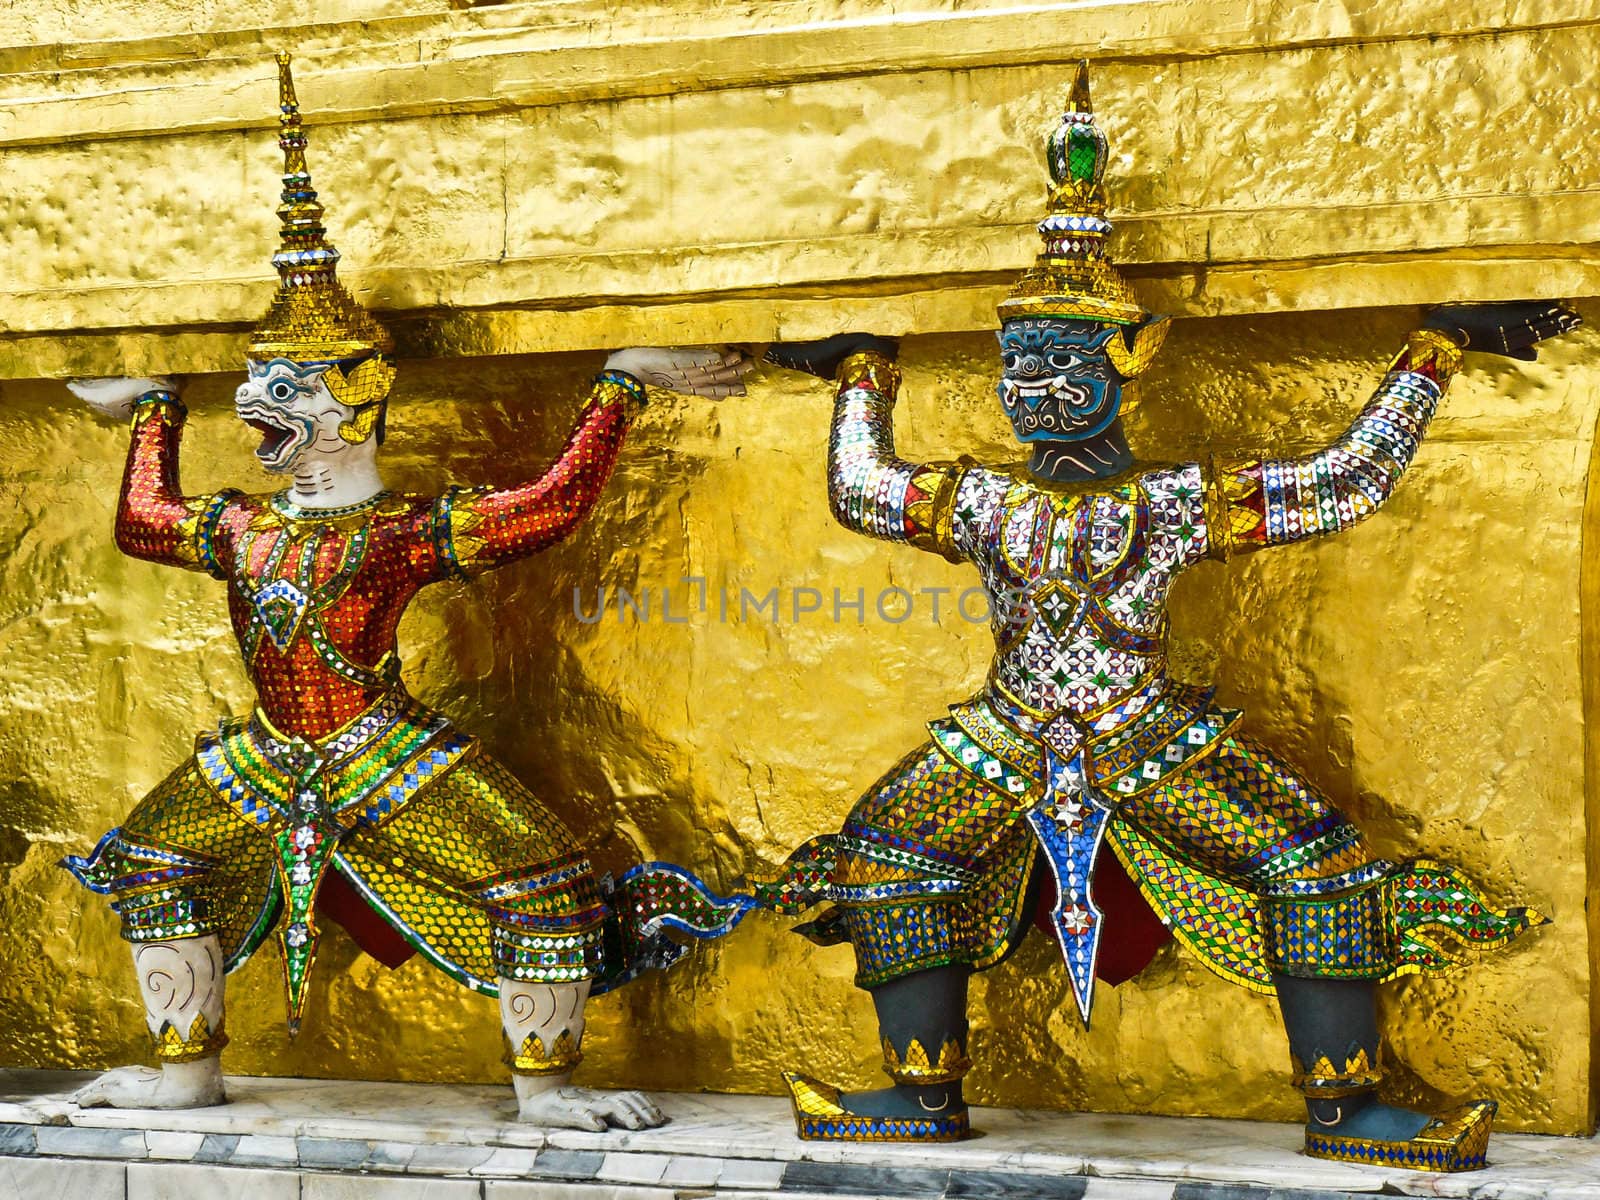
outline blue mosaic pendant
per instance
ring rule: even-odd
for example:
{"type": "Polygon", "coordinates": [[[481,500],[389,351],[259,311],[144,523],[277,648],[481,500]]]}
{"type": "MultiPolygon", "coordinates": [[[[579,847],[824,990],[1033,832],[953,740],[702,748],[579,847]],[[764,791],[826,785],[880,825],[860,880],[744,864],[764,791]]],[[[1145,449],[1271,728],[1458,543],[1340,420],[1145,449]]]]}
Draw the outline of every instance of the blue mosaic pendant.
{"type": "Polygon", "coordinates": [[[1083,1024],[1088,1028],[1093,1001],[1095,974],[1103,917],[1092,896],[1092,872],[1112,810],[1090,783],[1086,759],[1087,735],[1065,714],[1041,730],[1044,749],[1045,797],[1026,817],[1044,851],[1056,884],[1057,898],[1049,918],[1059,943],[1083,1024]]]}

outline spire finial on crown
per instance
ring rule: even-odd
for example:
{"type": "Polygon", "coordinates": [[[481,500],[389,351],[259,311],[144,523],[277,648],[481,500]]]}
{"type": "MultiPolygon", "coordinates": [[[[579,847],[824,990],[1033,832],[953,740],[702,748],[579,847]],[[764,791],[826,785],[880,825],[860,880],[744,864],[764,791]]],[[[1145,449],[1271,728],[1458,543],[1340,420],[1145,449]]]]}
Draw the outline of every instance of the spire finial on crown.
{"type": "Polygon", "coordinates": [[[280,131],[277,142],[285,157],[278,210],[281,244],[271,260],[279,275],[280,286],[265,317],[252,335],[248,355],[257,361],[278,357],[300,362],[345,360],[391,349],[392,342],[387,332],[335,277],[340,255],[328,240],[323,220],[325,211],[312,184],[305,157],[307,141],[292,78],[290,54],[280,51],[276,56],[279,78],[280,131]]]}
{"type": "Polygon", "coordinates": [[[1053,317],[1129,325],[1141,323],[1149,314],[1137,302],[1128,284],[1107,256],[1106,241],[1113,227],[1105,217],[1107,205],[1103,179],[1109,155],[1107,139],[1095,122],[1090,99],[1088,61],[1079,63],[1066,111],[1045,144],[1050,178],[1046,217],[1037,227],[1044,246],[1035,263],[998,308],[1002,321],[1025,316],[1053,317]]]}
{"type": "Polygon", "coordinates": [[[1089,66],[1087,58],[1079,61],[1069,102],[1071,106],[1070,111],[1083,114],[1092,114],[1089,81],[1089,66]]]}

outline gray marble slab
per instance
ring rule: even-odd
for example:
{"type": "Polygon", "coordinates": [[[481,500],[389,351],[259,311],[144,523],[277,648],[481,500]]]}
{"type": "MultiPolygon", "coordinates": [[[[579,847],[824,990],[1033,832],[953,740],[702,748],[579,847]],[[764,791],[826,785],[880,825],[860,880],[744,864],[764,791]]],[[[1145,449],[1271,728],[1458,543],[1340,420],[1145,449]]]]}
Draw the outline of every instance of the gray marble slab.
{"type": "Polygon", "coordinates": [[[126,1200],[126,1168],[123,1164],[97,1161],[68,1161],[46,1158],[0,1158],[0,1200],[126,1200]]]}
{"type": "Polygon", "coordinates": [[[1465,1200],[1600,1200],[1600,1142],[1496,1133],[1488,1171],[1446,1176],[1319,1162],[1299,1155],[1300,1127],[1235,1121],[990,1110],[973,1112],[982,1137],[945,1146],[800,1142],[785,1100],[773,1097],[666,1094],[657,1098],[672,1122],[656,1131],[546,1131],[516,1123],[506,1087],[229,1078],[230,1104],[186,1113],[79,1109],[66,1099],[85,1077],[71,1073],[0,1071],[0,1200],[15,1194],[136,1200],[184,1179],[174,1196],[226,1200],[244,1179],[261,1183],[263,1200],[278,1196],[418,1198],[658,1200],[716,1193],[748,1200],[867,1196],[935,1200],[1314,1200],[1385,1194],[1465,1200]],[[34,1182],[53,1171],[81,1177],[83,1184],[37,1191],[34,1182]],[[284,1181],[306,1180],[309,1190],[284,1191],[284,1181]],[[365,1181],[336,1188],[330,1180],[365,1181]]]}

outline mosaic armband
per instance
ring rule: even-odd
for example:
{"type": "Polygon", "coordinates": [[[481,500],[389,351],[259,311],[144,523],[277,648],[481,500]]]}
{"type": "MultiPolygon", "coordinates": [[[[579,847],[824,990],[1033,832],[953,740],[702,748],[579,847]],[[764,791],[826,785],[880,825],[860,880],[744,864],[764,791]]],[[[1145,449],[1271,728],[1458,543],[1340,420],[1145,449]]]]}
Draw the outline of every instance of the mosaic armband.
{"type": "Polygon", "coordinates": [[[1226,560],[1231,554],[1343,531],[1373,514],[1389,497],[1413,459],[1453,373],[1460,367],[1461,351],[1448,337],[1427,329],[1411,334],[1407,346],[1393,361],[1381,385],[1345,434],[1326,449],[1302,458],[1273,460],[1214,459],[1207,478],[1207,511],[1211,557],[1226,560]]]}
{"type": "Polygon", "coordinates": [[[899,368],[878,353],[866,352],[847,357],[838,370],[838,389],[830,439],[828,467],[830,506],[840,523],[857,532],[939,553],[952,561],[963,561],[952,528],[956,495],[967,466],[957,462],[912,463],[896,457],[891,419],[900,381],[899,368]]]}
{"type": "Polygon", "coordinates": [[[177,419],[180,424],[187,419],[188,410],[176,393],[168,389],[160,388],[143,393],[133,401],[131,417],[132,426],[136,429],[155,414],[161,406],[168,409],[177,419]]]}

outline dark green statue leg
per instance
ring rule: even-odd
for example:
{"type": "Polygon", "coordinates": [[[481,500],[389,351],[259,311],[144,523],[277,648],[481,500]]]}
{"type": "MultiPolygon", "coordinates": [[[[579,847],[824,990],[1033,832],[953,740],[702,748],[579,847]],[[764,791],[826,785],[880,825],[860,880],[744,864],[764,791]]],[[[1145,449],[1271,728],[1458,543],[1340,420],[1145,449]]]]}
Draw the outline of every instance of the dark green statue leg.
{"type": "Polygon", "coordinates": [[[964,1109],[961,1080],[971,1063],[966,1055],[968,1025],[966,1013],[969,970],[965,965],[929,968],[890,981],[871,990],[884,1049],[885,1070],[895,1082],[890,1088],[842,1095],[839,1102],[849,1112],[865,1116],[916,1117],[954,1114],[964,1109]]]}
{"type": "Polygon", "coordinates": [[[1429,1115],[1385,1104],[1376,1098],[1381,1072],[1381,1042],[1377,1028],[1376,983],[1370,980],[1314,979],[1275,974],[1274,980],[1295,1066],[1295,1083],[1305,1096],[1310,1126],[1352,1137],[1402,1141],[1412,1139],[1430,1122],[1429,1115]]]}
{"type": "Polygon", "coordinates": [[[1263,937],[1291,1048],[1295,1085],[1307,1099],[1306,1154],[1311,1157],[1440,1171],[1476,1170],[1484,1165],[1496,1105],[1491,1101],[1476,1101],[1435,1116],[1389,1105],[1376,1098],[1383,1074],[1376,1010],[1377,981],[1392,973],[1393,916],[1384,886],[1371,885],[1329,895],[1262,898],[1263,937]]]}

